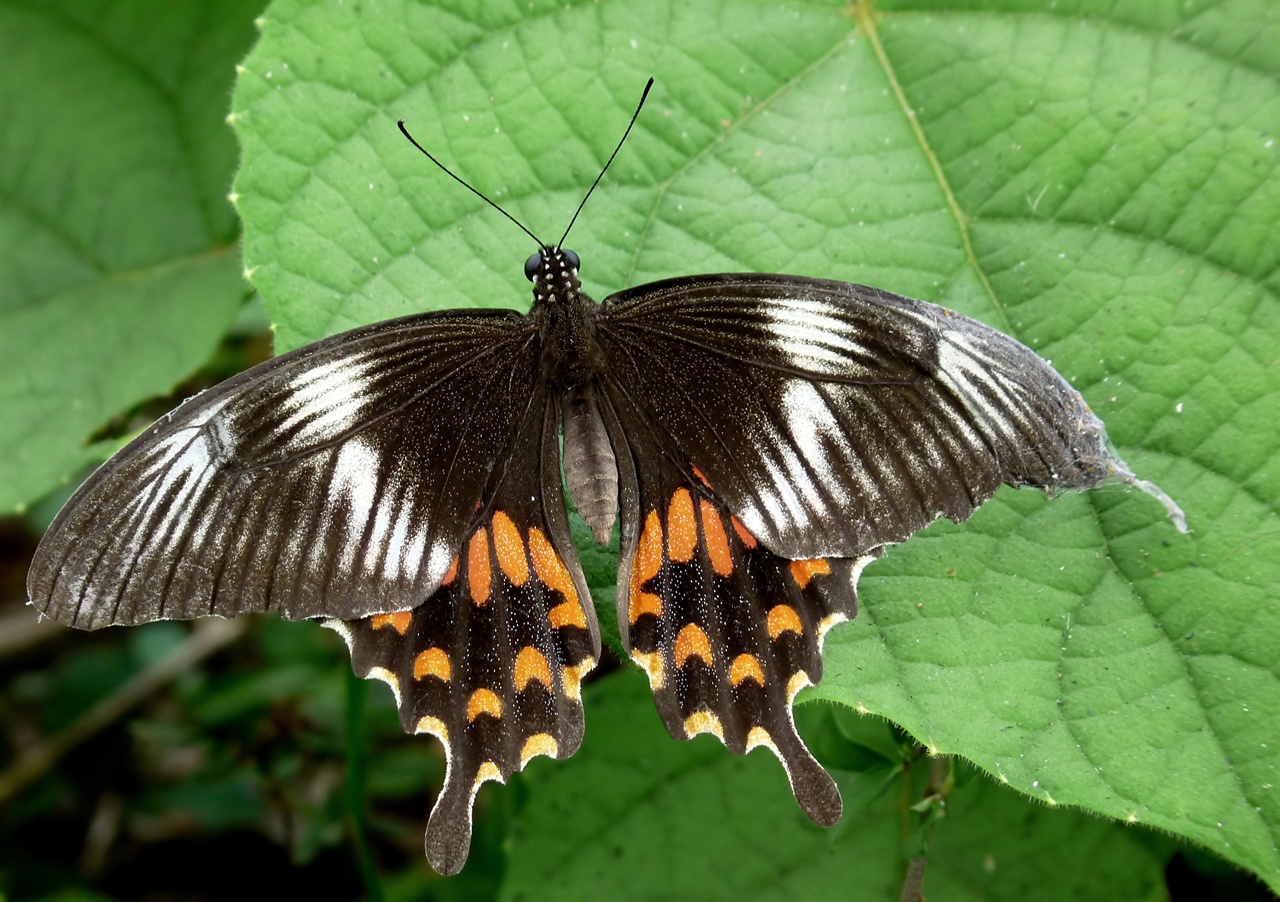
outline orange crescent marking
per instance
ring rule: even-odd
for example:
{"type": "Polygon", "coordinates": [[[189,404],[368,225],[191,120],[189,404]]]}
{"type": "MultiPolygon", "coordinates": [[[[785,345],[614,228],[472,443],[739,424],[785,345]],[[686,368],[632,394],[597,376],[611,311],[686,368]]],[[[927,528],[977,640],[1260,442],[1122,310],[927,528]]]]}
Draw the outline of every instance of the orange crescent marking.
{"type": "Polygon", "coordinates": [[[662,527],[656,511],[651,511],[645,521],[632,562],[632,569],[630,582],[629,621],[634,624],[643,613],[651,613],[661,616],[663,606],[662,601],[657,595],[643,592],[643,585],[659,573],[662,563],[662,527]]]}
{"type": "Polygon", "coordinates": [[[690,737],[704,733],[709,733],[723,739],[723,729],[720,719],[712,712],[708,710],[699,710],[690,715],[683,724],[686,734],[690,737]]]}
{"type": "Polygon", "coordinates": [[[825,576],[831,573],[830,563],[825,559],[794,560],[790,564],[790,570],[794,580],[802,590],[806,588],[811,579],[815,576],[825,576]]]}
{"type": "Polygon", "coordinates": [[[767,629],[771,639],[776,639],[784,632],[789,631],[803,636],[803,626],[795,609],[787,605],[777,605],[770,610],[767,616],[767,629]]]}
{"type": "Polygon", "coordinates": [[[646,519],[644,528],[638,541],[632,569],[632,585],[645,582],[657,575],[661,567],[663,538],[662,526],[656,511],[651,511],[646,519]]]}
{"type": "Polygon", "coordinates": [[[548,756],[554,758],[558,756],[559,746],[557,740],[548,733],[540,733],[532,736],[524,743],[520,754],[522,766],[526,765],[533,758],[537,756],[548,756]]]}
{"type": "Polygon", "coordinates": [[[523,586],[528,580],[529,570],[523,541],[517,528],[508,515],[500,510],[493,515],[492,524],[496,554],[499,566],[506,577],[514,586],[523,586]]]}
{"type": "Polygon", "coordinates": [[[484,606],[489,599],[492,575],[490,565],[487,530],[479,527],[468,544],[468,580],[471,599],[478,606],[484,606]]]}
{"type": "Polygon", "coordinates": [[[711,489],[711,485],[705,476],[697,466],[691,464],[691,468],[694,476],[708,489],[711,489]]]}
{"type": "Polygon", "coordinates": [[[535,571],[539,579],[552,590],[560,592],[565,598],[577,605],[578,598],[573,580],[567,568],[550,543],[539,529],[535,527],[529,530],[529,548],[535,571]]]}
{"type": "Polygon", "coordinates": [[[399,635],[404,636],[409,628],[412,616],[411,612],[406,611],[394,613],[374,615],[371,622],[371,627],[375,630],[387,627],[393,628],[399,635]]]}
{"type": "Polygon", "coordinates": [[[760,687],[764,687],[764,677],[763,670],[759,661],[755,656],[748,654],[739,654],[731,664],[729,677],[731,685],[737,685],[746,679],[754,679],[760,687]]]}
{"type": "Polygon", "coordinates": [[[523,691],[529,682],[536,679],[540,682],[549,690],[554,688],[548,661],[544,654],[532,646],[524,646],[517,655],[513,673],[514,684],[517,691],[523,691]]]}
{"type": "Polygon", "coordinates": [[[428,676],[435,677],[447,683],[451,677],[451,664],[445,651],[438,647],[432,647],[418,654],[414,662],[414,679],[422,679],[428,676]]]}
{"type": "Polygon", "coordinates": [[[456,579],[459,567],[459,556],[455,555],[442,581],[441,586],[449,586],[456,579]]]}
{"type": "Polygon", "coordinates": [[[502,718],[502,702],[491,689],[483,688],[475,691],[469,699],[467,709],[467,717],[469,722],[474,722],[481,714],[488,714],[496,718],[502,718]]]}
{"type": "Polygon", "coordinates": [[[630,623],[635,624],[644,614],[651,614],[657,617],[661,617],[664,608],[663,601],[658,595],[644,592],[637,592],[632,594],[628,613],[630,623]]]}
{"type": "Polygon", "coordinates": [[[683,627],[677,637],[675,645],[675,659],[677,667],[681,667],[689,656],[696,656],[702,659],[707,666],[712,666],[713,656],[708,638],[704,630],[696,624],[691,623],[683,627]]]}
{"type": "Polygon", "coordinates": [[[744,525],[740,522],[736,516],[731,516],[730,520],[733,528],[742,544],[749,550],[754,549],[757,544],[756,540],[747,530],[744,525]]]}
{"type": "Polygon", "coordinates": [[[552,608],[548,613],[549,622],[553,628],[558,629],[568,625],[586,629],[587,623],[581,606],[575,601],[566,601],[552,608]]]}
{"type": "Polygon", "coordinates": [[[706,499],[701,499],[699,507],[707,550],[714,572],[723,577],[729,577],[733,572],[733,561],[723,521],[714,505],[706,499]]]}
{"type": "Polygon", "coordinates": [[[668,553],[671,560],[683,563],[692,560],[697,550],[697,524],[695,519],[692,498],[688,490],[682,487],[676,490],[670,501],[667,518],[668,539],[668,553]]]}

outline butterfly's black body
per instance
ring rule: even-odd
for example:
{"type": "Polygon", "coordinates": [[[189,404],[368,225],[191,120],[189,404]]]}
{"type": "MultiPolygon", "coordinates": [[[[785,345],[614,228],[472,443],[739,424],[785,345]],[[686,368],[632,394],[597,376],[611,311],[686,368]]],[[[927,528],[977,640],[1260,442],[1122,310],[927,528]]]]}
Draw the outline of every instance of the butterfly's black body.
{"type": "Polygon", "coordinates": [[[442,872],[455,873],[467,858],[474,793],[486,779],[504,780],[536,755],[567,757],[584,733],[579,683],[601,654],[596,614],[571,541],[563,486],[601,543],[619,518],[618,623],[628,654],[646,671],[664,724],[677,739],[709,731],[739,754],[762,744],[779,755],[803,810],[823,825],[840,817],[840,793],[795,732],[790,708],[797,691],[820,680],[825,631],[856,613],[857,576],[882,550],[942,516],[963,521],[1002,484],[1081,490],[1114,478],[1165,496],[1136,478],[1108,446],[1102,424],[1061,376],[1026,347],[986,326],[941,308],[864,286],[792,276],[747,274],[694,276],[643,285],[595,302],[581,292],[576,254],[546,246],[525,267],[535,287],[532,310],[435,312],[360,328],[285,354],[200,395],[162,419],[96,472],[65,506],[38,550],[27,581],[32,604],[55,620],[82,628],[275,609],[288,618],[320,618],[346,638],[356,672],[392,686],[406,730],[438,735],[448,752],[448,775],[427,831],[427,857],[442,872]]]}

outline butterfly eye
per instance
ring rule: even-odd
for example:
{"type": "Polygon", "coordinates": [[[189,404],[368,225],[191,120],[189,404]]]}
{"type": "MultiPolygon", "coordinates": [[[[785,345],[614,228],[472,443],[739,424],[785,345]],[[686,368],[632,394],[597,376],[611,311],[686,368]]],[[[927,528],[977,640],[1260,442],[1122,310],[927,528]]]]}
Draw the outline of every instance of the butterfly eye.
{"type": "Polygon", "coordinates": [[[530,281],[534,280],[542,264],[542,251],[532,255],[527,259],[524,267],[525,275],[530,281]]]}
{"type": "Polygon", "coordinates": [[[575,272],[580,269],[580,260],[576,252],[569,249],[560,249],[564,259],[575,272]]]}

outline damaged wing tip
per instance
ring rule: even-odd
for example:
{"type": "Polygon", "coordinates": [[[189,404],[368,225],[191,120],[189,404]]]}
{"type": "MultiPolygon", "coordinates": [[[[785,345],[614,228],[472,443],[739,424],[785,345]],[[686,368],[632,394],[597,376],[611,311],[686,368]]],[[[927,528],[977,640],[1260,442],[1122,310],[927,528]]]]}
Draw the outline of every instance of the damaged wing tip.
{"type": "Polygon", "coordinates": [[[1163,505],[1167,516],[1179,533],[1186,534],[1190,531],[1185,514],[1181,508],[1166,492],[1153,482],[1141,479],[1121,460],[1113,454],[1110,463],[1110,479],[1118,480],[1125,485],[1135,488],[1153,497],[1163,505]]]}
{"type": "Polygon", "coordinates": [[[1147,480],[1141,480],[1133,478],[1130,484],[1160,501],[1165,508],[1167,516],[1172,522],[1179,533],[1187,534],[1189,530],[1185,514],[1176,502],[1156,484],[1147,480]]]}

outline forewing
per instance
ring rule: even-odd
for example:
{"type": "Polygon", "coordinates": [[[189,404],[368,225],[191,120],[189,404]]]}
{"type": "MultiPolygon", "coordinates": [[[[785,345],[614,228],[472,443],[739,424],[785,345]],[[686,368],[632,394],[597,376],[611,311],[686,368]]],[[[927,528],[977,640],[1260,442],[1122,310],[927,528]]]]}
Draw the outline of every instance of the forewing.
{"type": "Polygon", "coordinates": [[[1051,488],[1088,488],[1127,470],[1109,448],[1102,425],[1071,386],[1031,350],[982,324],[939,307],[863,286],[786,276],[695,276],[648,285],[605,299],[599,336],[619,393],[666,437],[680,462],[695,461],[728,509],[765,545],[785,558],[858,557],[886,544],[903,540],[941,515],[963,521],[1003,483],[1051,488]]]}
{"type": "Polygon", "coordinates": [[[459,872],[468,854],[474,798],[483,781],[504,780],[537,755],[566,758],[578,748],[584,731],[579,682],[599,658],[599,641],[595,615],[568,530],[559,465],[558,420],[553,406],[546,402],[532,412],[513,451],[496,468],[480,509],[470,511],[475,521],[437,591],[414,611],[379,615],[351,622],[328,621],[348,641],[356,674],[386,681],[394,691],[405,731],[435,734],[445,746],[448,762],[445,785],[437,800],[426,833],[426,854],[432,866],[445,875],[459,872]]]}
{"type": "Polygon", "coordinates": [[[799,804],[814,821],[830,826],[840,817],[841,799],[832,779],[806,748],[793,725],[792,704],[800,689],[821,681],[821,644],[828,629],[856,614],[856,582],[863,567],[873,558],[787,560],[764,547],[728,509],[701,472],[701,462],[683,460],[642,411],[612,390],[609,405],[621,487],[622,515],[617,617],[627,652],[647,673],[657,708],[671,736],[682,739],[709,732],[739,755],[759,746],[769,747],[782,761],[799,804]]]}
{"type": "Polygon", "coordinates": [[[275,609],[288,618],[327,616],[346,618],[413,608],[438,587],[469,526],[491,471],[512,440],[511,423],[523,420],[538,381],[527,319],[511,311],[424,314],[370,326],[309,345],[254,368],[187,402],[146,431],[94,474],[66,504],[39,547],[27,580],[35,607],[61,622],[84,628],[275,609]]]}

